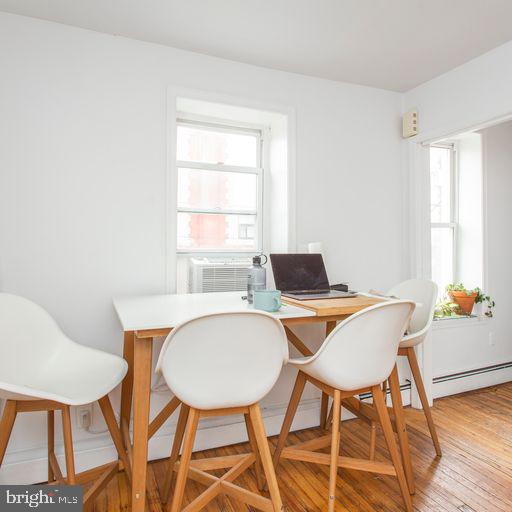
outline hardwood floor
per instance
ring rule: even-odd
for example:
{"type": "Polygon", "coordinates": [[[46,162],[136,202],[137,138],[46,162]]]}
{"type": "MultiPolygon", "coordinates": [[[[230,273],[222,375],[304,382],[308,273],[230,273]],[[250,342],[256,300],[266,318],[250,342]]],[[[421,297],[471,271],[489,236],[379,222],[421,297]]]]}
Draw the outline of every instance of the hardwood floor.
{"type": "MultiPolygon", "coordinates": [[[[433,412],[444,455],[437,460],[422,411],[409,411],[409,435],[416,482],[416,493],[413,499],[415,510],[428,512],[512,512],[512,383],[436,400],[433,412]]],[[[338,473],[336,511],[343,511],[404,511],[396,478],[367,474],[341,469],[338,473]]],[[[312,512],[325,510],[328,485],[328,467],[284,460],[277,473],[284,505],[289,512],[312,512]]],[[[368,457],[369,428],[359,420],[343,421],[341,432],[341,453],[349,456],[368,457]]],[[[129,491],[124,474],[112,481],[95,503],[94,512],[129,512],[129,491]]],[[[239,512],[251,509],[226,498],[218,498],[203,510],[210,512],[239,512]]],[[[243,453],[249,449],[247,445],[242,444],[194,454],[194,458],[243,453]]],[[[149,477],[159,484],[163,482],[165,470],[164,461],[150,464],[149,477]]],[[[253,472],[249,471],[236,481],[251,490],[257,491],[253,472]]],[[[316,429],[293,433],[289,442],[305,441],[317,435],[316,429]]],[[[203,488],[189,480],[187,484],[185,500],[190,502],[203,488]]],[[[379,431],[376,455],[377,460],[388,459],[382,432],[379,431]]],[[[153,497],[149,499],[151,511],[160,510],[153,497]]]]}

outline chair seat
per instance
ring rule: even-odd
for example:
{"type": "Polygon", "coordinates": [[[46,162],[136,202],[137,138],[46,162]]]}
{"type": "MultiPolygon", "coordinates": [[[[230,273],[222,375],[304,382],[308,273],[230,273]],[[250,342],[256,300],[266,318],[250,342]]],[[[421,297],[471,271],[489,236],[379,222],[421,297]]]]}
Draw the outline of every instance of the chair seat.
{"type": "Polygon", "coordinates": [[[352,391],[363,388],[370,387],[376,384],[373,379],[365,378],[360,372],[354,371],[351,375],[347,374],[345,378],[340,378],[340,375],[332,371],[321,362],[317,364],[314,355],[309,357],[305,357],[290,359],[287,364],[292,365],[302,372],[319,381],[341,391],[352,391]]]}
{"type": "Polygon", "coordinates": [[[18,377],[0,385],[2,398],[17,400],[29,400],[40,399],[51,400],[73,406],[86,404],[98,400],[106,395],[120,384],[127,372],[128,366],[125,360],[121,357],[78,344],[74,344],[54,354],[35,371],[27,372],[20,371],[18,377]]]}
{"type": "Polygon", "coordinates": [[[407,335],[403,337],[400,343],[399,348],[409,348],[414,347],[420,344],[424,341],[425,338],[427,333],[422,332],[420,333],[412,333],[407,335]]]}

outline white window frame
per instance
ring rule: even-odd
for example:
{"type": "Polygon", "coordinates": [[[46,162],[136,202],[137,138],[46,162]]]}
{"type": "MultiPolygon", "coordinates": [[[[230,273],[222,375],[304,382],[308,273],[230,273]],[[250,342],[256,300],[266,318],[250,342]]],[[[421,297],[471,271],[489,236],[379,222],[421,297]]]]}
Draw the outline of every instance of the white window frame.
{"type": "Polygon", "coordinates": [[[204,130],[229,133],[248,134],[256,137],[257,141],[256,167],[240,166],[176,160],[176,166],[177,172],[181,168],[252,174],[257,176],[257,200],[256,211],[245,211],[233,209],[219,209],[213,208],[209,209],[189,208],[179,207],[176,203],[176,215],[181,212],[190,213],[251,215],[256,216],[256,230],[255,247],[251,249],[230,249],[224,248],[212,249],[192,248],[182,249],[178,248],[178,241],[176,236],[176,252],[180,255],[244,255],[257,254],[263,252],[264,242],[264,168],[267,134],[268,128],[261,126],[221,119],[178,112],[176,122],[176,129],[180,126],[195,126],[204,130]]]}
{"type": "MultiPolygon", "coordinates": [[[[458,215],[459,188],[458,171],[458,145],[456,141],[452,142],[447,142],[430,144],[430,148],[434,147],[446,149],[449,149],[451,153],[450,164],[450,222],[430,222],[430,227],[431,233],[433,228],[447,228],[451,229],[452,235],[453,259],[452,264],[452,271],[453,281],[456,282],[458,278],[457,266],[458,248],[458,232],[459,228],[458,215]]],[[[431,202],[431,196],[429,191],[429,197],[431,202]]],[[[430,249],[432,252],[432,244],[430,249]]]]}

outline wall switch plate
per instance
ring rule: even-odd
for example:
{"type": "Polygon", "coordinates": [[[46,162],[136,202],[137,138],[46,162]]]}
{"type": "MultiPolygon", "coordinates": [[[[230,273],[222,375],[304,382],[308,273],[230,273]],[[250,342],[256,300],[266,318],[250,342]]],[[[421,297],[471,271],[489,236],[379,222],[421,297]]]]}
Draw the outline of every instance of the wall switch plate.
{"type": "Polygon", "coordinates": [[[403,138],[409,138],[414,136],[418,134],[418,114],[417,110],[413,110],[406,112],[403,116],[403,138]]]}

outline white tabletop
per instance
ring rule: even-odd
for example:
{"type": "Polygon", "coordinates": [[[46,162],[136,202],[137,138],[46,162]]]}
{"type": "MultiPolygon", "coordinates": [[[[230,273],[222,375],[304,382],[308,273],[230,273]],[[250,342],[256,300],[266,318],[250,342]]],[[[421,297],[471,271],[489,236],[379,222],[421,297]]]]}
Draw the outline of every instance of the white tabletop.
{"type": "MultiPolygon", "coordinates": [[[[130,331],[171,328],[188,319],[203,315],[222,312],[246,311],[253,308],[242,298],[243,292],[222,292],[214,293],[179,294],[124,297],[114,298],[114,306],[124,331],[130,331]]],[[[310,317],[315,316],[315,312],[294,305],[283,304],[280,310],[272,314],[278,319],[310,317]]]]}

